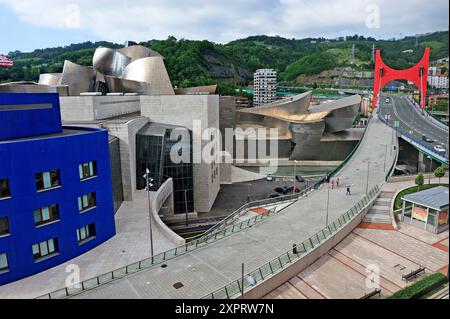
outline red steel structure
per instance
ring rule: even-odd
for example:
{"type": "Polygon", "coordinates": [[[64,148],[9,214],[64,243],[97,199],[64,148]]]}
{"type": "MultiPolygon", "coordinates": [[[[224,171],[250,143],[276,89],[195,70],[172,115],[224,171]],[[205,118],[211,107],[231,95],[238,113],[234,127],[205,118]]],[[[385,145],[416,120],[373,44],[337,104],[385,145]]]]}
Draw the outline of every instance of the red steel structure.
{"type": "Polygon", "coordinates": [[[13,61],[7,57],[1,54],[0,55],[0,67],[12,67],[13,65],[13,61]]]}
{"type": "Polygon", "coordinates": [[[377,104],[379,93],[383,86],[394,80],[402,79],[412,81],[417,87],[421,94],[421,101],[420,105],[423,110],[425,104],[427,89],[427,83],[429,63],[430,53],[430,48],[426,48],[423,57],[417,65],[405,70],[397,70],[389,67],[382,61],[380,50],[376,50],[376,57],[375,70],[372,109],[377,107],[377,104]]]}

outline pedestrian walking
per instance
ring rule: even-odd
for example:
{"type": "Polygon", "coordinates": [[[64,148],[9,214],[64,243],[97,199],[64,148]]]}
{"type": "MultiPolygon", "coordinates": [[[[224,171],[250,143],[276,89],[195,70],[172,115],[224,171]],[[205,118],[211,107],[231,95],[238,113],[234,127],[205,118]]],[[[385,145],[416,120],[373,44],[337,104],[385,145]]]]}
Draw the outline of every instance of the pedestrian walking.
{"type": "Polygon", "coordinates": [[[334,185],[335,181],[333,180],[331,180],[331,189],[333,190],[334,189],[334,185]]]}
{"type": "Polygon", "coordinates": [[[329,183],[330,182],[330,178],[331,178],[330,174],[327,174],[326,177],[326,182],[329,183]]]}
{"type": "Polygon", "coordinates": [[[349,195],[347,196],[351,196],[351,191],[350,187],[352,186],[348,185],[347,187],[346,196],[349,195]]]}
{"type": "Polygon", "coordinates": [[[339,187],[340,179],[341,178],[337,177],[336,182],[336,187],[339,187]]]}

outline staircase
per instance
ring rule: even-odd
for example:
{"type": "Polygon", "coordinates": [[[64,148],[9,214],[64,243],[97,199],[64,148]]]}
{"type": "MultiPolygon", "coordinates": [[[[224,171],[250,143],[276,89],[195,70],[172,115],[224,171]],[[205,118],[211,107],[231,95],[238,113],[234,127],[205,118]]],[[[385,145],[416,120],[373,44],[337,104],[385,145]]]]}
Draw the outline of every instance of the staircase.
{"type": "Polygon", "coordinates": [[[382,191],[372,207],[365,216],[363,222],[366,223],[383,224],[387,224],[391,225],[392,224],[390,211],[391,207],[391,203],[393,199],[394,193],[388,192],[384,192],[382,191]]]}

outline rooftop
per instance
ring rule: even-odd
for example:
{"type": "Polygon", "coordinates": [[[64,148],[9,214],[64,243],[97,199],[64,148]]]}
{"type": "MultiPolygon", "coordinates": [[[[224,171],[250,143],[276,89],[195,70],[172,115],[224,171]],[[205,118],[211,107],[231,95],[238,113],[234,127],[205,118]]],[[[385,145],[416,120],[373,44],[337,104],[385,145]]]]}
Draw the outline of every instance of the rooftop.
{"type": "Polygon", "coordinates": [[[440,210],[449,206],[449,191],[448,187],[439,186],[433,188],[422,191],[404,196],[402,199],[420,205],[435,209],[440,210]]]}

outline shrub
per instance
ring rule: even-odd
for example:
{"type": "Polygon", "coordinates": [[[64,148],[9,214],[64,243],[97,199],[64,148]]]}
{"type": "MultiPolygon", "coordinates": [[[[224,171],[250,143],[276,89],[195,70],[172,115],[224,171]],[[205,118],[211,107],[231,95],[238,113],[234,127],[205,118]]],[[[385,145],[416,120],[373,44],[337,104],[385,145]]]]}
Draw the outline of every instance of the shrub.
{"type": "Polygon", "coordinates": [[[421,297],[441,286],[447,282],[447,277],[440,273],[434,273],[420,280],[415,283],[400,290],[393,294],[389,299],[416,299],[421,297]]]}
{"type": "Polygon", "coordinates": [[[445,174],[445,170],[442,166],[437,168],[436,169],[434,172],[435,177],[439,178],[439,184],[440,182],[440,178],[444,176],[445,174]]]}

